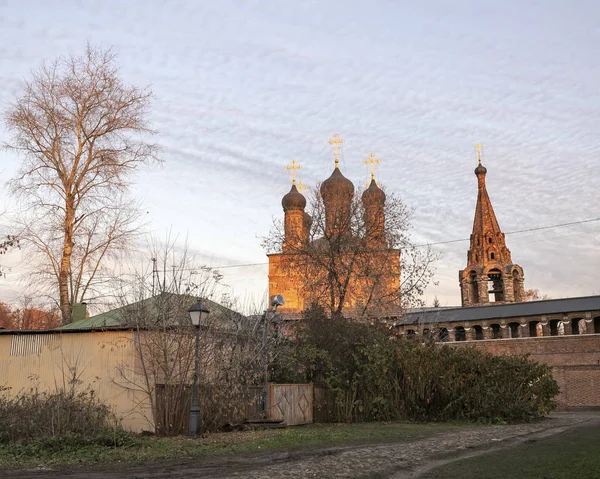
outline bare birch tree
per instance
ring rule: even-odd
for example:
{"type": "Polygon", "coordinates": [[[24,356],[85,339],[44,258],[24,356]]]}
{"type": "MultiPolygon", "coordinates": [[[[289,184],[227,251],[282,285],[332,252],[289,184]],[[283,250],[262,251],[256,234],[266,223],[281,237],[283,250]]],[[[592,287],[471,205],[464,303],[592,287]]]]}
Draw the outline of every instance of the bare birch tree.
{"type": "Polygon", "coordinates": [[[354,317],[399,315],[402,309],[423,304],[421,297],[433,277],[434,264],[438,257],[429,247],[419,248],[410,239],[410,227],[411,211],[398,197],[388,193],[383,210],[384,218],[383,239],[372,243],[371,238],[381,234],[378,221],[364,221],[370,212],[366,211],[360,194],[355,194],[350,204],[349,215],[341,215],[335,218],[335,227],[327,229],[325,204],[319,186],[311,191],[307,209],[312,221],[307,235],[303,238],[286,238],[284,222],[276,219],[268,236],[263,239],[263,247],[270,253],[281,253],[285,241],[288,249],[282,265],[301,287],[306,300],[305,305],[320,305],[331,316],[348,314],[354,317]]]}
{"type": "Polygon", "coordinates": [[[19,201],[21,208],[17,217],[20,227],[19,239],[29,253],[30,264],[37,277],[57,292],[63,323],[70,323],[72,304],[88,297],[94,290],[100,270],[107,260],[125,250],[136,232],[139,216],[137,204],[126,196],[132,175],[140,165],[156,159],[156,147],[147,141],[151,132],[147,119],[151,91],[127,85],[120,79],[114,52],[88,46],[83,55],[64,57],[43,65],[24,85],[22,92],[5,113],[5,122],[13,137],[5,147],[19,154],[21,165],[17,176],[11,183],[12,191],[19,201]]]}

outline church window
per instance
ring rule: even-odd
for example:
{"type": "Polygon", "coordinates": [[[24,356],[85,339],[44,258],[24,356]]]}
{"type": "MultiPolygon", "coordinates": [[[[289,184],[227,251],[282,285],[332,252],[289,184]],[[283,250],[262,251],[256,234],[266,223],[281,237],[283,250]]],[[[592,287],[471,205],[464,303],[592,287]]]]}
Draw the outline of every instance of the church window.
{"type": "Polygon", "coordinates": [[[449,333],[447,329],[442,327],[439,331],[438,335],[439,341],[444,342],[448,342],[449,340],[449,333]]]}
{"type": "Polygon", "coordinates": [[[596,317],[595,319],[594,317],[594,333],[596,334],[600,334],[600,317],[596,317]]]}
{"type": "Polygon", "coordinates": [[[520,324],[516,322],[513,322],[508,324],[510,336],[510,338],[516,338],[520,337],[520,324]]]}
{"type": "Polygon", "coordinates": [[[520,288],[519,287],[519,275],[518,271],[514,270],[513,273],[513,284],[514,302],[518,302],[522,301],[520,288]]]}
{"type": "Polygon", "coordinates": [[[475,256],[475,261],[478,262],[479,260],[477,253],[475,256]]]}
{"type": "Polygon", "coordinates": [[[532,337],[537,337],[538,335],[537,333],[539,321],[531,321],[527,324],[529,324],[529,336],[532,337]]]}
{"type": "Polygon", "coordinates": [[[488,240],[488,241],[491,245],[493,241],[491,237],[489,237],[488,240]]]}
{"type": "Polygon", "coordinates": [[[484,338],[483,328],[481,326],[477,325],[476,324],[473,328],[474,333],[473,338],[476,340],[483,340],[484,338]]]}
{"type": "Polygon", "coordinates": [[[477,244],[479,247],[480,243],[480,238],[477,238],[477,244]]]}
{"type": "Polygon", "coordinates": [[[470,299],[472,304],[475,304],[479,302],[478,285],[477,280],[477,276],[475,271],[471,271],[470,276],[470,299]]]}
{"type": "Polygon", "coordinates": [[[571,321],[571,330],[573,335],[577,335],[581,333],[581,325],[582,319],[580,318],[576,318],[571,321]]]}
{"type": "Polygon", "coordinates": [[[466,332],[464,327],[460,326],[459,326],[455,328],[455,341],[466,341],[466,332]]]}
{"type": "Polygon", "coordinates": [[[495,259],[495,253],[493,252],[491,252],[490,257],[490,259],[493,259],[491,260],[495,259]]]}
{"type": "Polygon", "coordinates": [[[495,268],[488,272],[488,302],[504,302],[504,289],[501,271],[495,268]]]}
{"type": "Polygon", "coordinates": [[[408,329],[407,332],[407,338],[411,339],[415,337],[415,331],[412,329],[408,329]]]}
{"type": "Polygon", "coordinates": [[[559,334],[559,324],[560,320],[556,319],[549,321],[550,328],[550,332],[551,336],[558,336],[559,334]]]}
{"type": "Polygon", "coordinates": [[[500,325],[498,324],[492,324],[490,327],[492,331],[492,338],[495,339],[500,339],[502,338],[502,334],[500,325]]]}

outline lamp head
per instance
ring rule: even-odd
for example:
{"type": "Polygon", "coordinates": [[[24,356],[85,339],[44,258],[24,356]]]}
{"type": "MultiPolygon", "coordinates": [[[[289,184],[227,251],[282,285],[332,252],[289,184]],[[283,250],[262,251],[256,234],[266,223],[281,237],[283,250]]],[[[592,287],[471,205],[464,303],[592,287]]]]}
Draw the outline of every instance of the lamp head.
{"type": "Polygon", "coordinates": [[[194,326],[199,326],[207,317],[210,311],[206,307],[202,302],[198,300],[192,306],[188,311],[190,316],[191,321],[194,326]]]}
{"type": "Polygon", "coordinates": [[[280,306],[283,306],[285,303],[283,296],[279,294],[276,295],[275,294],[271,300],[271,305],[274,311],[275,310],[280,306]]]}

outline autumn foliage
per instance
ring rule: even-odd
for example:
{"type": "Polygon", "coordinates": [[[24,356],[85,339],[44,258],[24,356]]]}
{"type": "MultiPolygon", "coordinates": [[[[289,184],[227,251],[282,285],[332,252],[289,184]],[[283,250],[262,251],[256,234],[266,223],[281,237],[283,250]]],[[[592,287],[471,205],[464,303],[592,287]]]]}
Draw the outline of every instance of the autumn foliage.
{"type": "Polygon", "coordinates": [[[19,330],[45,330],[52,329],[60,325],[60,319],[58,314],[50,310],[44,310],[31,307],[12,307],[4,303],[0,303],[0,329],[19,330]]]}

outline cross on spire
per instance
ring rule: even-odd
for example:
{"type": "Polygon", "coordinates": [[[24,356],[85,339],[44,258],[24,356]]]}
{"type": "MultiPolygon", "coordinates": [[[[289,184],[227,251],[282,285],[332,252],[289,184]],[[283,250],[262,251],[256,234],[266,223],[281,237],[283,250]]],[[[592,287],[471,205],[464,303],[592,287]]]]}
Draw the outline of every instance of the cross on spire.
{"type": "Polygon", "coordinates": [[[308,186],[306,185],[300,180],[297,185],[297,188],[299,192],[301,192],[308,189],[308,186]]]}
{"type": "Polygon", "coordinates": [[[483,148],[483,144],[477,143],[474,147],[477,151],[478,164],[481,165],[481,155],[483,148]]]}
{"type": "Polygon", "coordinates": [[[344,140],[340,138],[338,134],[337,133],[333,135],[333,138],[328,141],[329,144],[333,146],[334,153],[335,167],[338,168],[339,166],[339,151],[340,147],[344,142],[344,140]]]}
{"type": "Polygon", "coordinates": [[[375,165],[380,163],[382,161],[381,160],[377,158],[376,159],[374,154],[370,152],[369,158],[365,159],[364,162],[365,164],[369,165],[369,167],[371,175],[371,180],[375,180],[375,165]]]}
{"type": "Polygon", "coordinates": [[[286,165],[286,169],[291,171],[292,185],[296,185],[296,177],[297,175],[296,170],[298,170],[302,168],[301,164],[297,163],[295,159],[292,159],[290,165],[286,165]]]}

